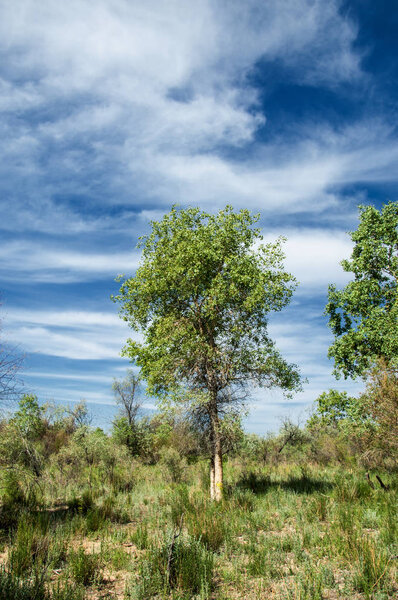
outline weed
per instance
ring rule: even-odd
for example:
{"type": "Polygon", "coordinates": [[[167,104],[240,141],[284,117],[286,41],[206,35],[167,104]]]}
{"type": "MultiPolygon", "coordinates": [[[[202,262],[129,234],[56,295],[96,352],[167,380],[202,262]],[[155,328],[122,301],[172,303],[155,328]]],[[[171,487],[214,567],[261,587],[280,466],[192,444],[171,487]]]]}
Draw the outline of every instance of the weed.
{"type": "Polygon", "coordinates": [[[19,522],[9,554],[8,559],[11,571],[18,577],[22,576],[30,572],[34,569],[43,569],[48,561],[49,543],[49,537],[36,531],[32,520],[28,515],[24,515],[19,522]]]}
{"type": "Polygon", "coordinates": [[[68,557],[68,565],[70,574],[75,582],[84,586],[92,585],[95,582],[100,580],[101,576],[101,557],[97,554],[87,554],[82,546],[76,551],[72,551],[68,557]]]}
{"type": "Polygon", "coordinates": [[[385,590],[388,586],[390,561],[385,551],[376,545],[375,541],[366,537],[362,542],[358,554],[358,558],[356,570],[354,577],[354,585],[357,590],[364,593],[367,600],[373,598],[374,592],[381,590],[385,590]]]}
{"type": "Polygon", "coordinates": [[[127,598],[145,600],[154,597],[159,594],[168,594],[172,589],[181,595],[177,597],[189,599],[198,594],[204,599],[209,597],[212,586],[212,582],[214,562],[213,555],[198,541],[189,537],[185,539],[178,539],[173,542],[166,541],[159,547],[152,547],[145,558],[140,562],[139,569],[140,581],[138,585],[128,591],[127,598]]]}
{"type": "Polygon", "coordinates": [[[43,579],[36,575],[33,579],[21,579],[12,569],[6,570],[2,567],[0,567],[0,600],[47,600],[48,597],[45,590],[43,579]]]}
{"type": "Polygon", "coordinates": [[[188,531],[192,537],[202,542],[207,549],[213,551],[218,551],[226,539],[227,533],[226,516],[221,507],[213,503],[203,503],[201,510],[193,512],[189,511],[185,518],[185,521],[188,531]]]}
{"type": "Polygon", "coordinates": [[[131,541],[140,549],[144,549],[148,547],[149,536],[148,533],[148,528],[146,523],[140,523],[135,530],[131,536],[131,541]]]}

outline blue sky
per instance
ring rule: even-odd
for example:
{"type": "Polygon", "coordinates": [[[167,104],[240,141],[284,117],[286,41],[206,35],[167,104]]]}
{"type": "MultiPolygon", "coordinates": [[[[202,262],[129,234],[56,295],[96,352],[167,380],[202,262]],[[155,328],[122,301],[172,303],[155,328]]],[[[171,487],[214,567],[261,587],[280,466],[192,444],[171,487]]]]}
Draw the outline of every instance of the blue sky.
{"type": "Polygon", "coordinates": [[[356,382],[335,381],[326,355],[331,339],[323,313],[328,282],[343,286],[347,279],[338,262],[350,254],[351,244],[346,232],[357,227],[357,204],[397,200],[397,38],[398,12],[395,2],[312,0],[182,1],[89,0],[0,2],[0,187],[0,275],[2,336],[26,353],[24,376],[26,389],[37,393],[41,400],[112,402],[111,379],[123,376],[129,363],[118,355],[129,332],[109,297],[118,289],[114,279],[118,273],[133,274],[140,256],[135,249],[137,237],[148,232],[150,219],[159,219],[175,203],[215,211],[227,204],[261,213],[261,226],[266,240],[286,234],[286,265],[301,283],[290,307],[270,320],[270,328],[281,350],[309,378],[303,393],[286,402],[277,391],[254,393],[247,428],[262,433],[278,426],[279,415],[305,418],[306,411],[320,392],[333,386],[354,391],[362,387],[356,382]]]}

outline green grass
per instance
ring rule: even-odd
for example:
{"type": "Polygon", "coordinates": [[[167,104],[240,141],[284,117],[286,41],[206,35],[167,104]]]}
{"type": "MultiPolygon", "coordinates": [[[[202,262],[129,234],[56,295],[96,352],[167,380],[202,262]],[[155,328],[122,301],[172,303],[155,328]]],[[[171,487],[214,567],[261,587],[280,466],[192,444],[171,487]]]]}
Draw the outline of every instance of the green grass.
{"type": "MultiPolygon", "coordinates": [[[[170,599],[254,600],[261,599],[321,600],[326,599],[386,600],[398,597],[397,577],[398,533],[397,505],[398,499],[398,475],[382,473],[389,490],[369,486],[364,471],[352,467],[288,464],[261,466],[234,459],[225,464],[225,499],[218,506],[208,500],[204,463],[185,466],[184,481],[173,481],[163,465],[135,465],[134,486],[115,485],[105,480],[88,491],[78,479],[69,485],[56,483],[58,476],[42,480],[45,505],[18,508],[16,520],[3,527],[1,547],[4,552],[0,574],[0,600],[83,600],[86,596],[123,600],[170,599]]],[[[97,480],[93,469],[92,482],[97,480]]]]}

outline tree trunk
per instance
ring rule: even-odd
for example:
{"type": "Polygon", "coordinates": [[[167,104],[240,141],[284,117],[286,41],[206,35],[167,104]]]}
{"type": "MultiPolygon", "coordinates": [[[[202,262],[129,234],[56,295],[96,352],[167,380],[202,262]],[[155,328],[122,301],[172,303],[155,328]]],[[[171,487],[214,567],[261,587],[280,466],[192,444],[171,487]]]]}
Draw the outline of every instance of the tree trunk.
{"type": "Polygon", "coordinates": [[[220,426],[218,415],[217,406],[215,402],[214,402],[210,412],[212,445],[211,469],[210,472],[210,492],[211,498],[218,502],[222,500],[223,496],[223,475],[222,452],[222,448],[220,426]]]}
{"type": "Polygon", "coordinates": [[[211,456],[210,461],[210,496],[213,501],[215,498],[215,469],[214,456],[211,456]]]}

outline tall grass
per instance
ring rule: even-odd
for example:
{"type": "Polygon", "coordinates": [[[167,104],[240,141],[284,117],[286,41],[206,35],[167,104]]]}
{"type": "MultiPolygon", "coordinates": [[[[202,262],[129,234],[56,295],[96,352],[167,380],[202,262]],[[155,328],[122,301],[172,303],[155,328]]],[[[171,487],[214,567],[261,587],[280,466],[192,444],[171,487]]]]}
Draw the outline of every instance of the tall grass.
{"type": "Polygon", "coordinates": [[[219,505],[209,501],[202,464],[185,465],[183,478],[171,476],[169,464],[135,466],[134,486],[116,490],[110,479],[94,485],[100,477],[93,466],[91,475],[92,489],[62,486],[53,477],[43,481],[43,497],[47,497],[51,488],[53,501],[39,507],[19,504],[13,524],[4,527],[0,543],[3,567],[0,571],[0,600],[77,600],[100,597],[116,600],[148,599],[175,600],[199,598],[217,600],[246,600],[325,599],[385,600],[398,598],[397,574],[398,536],[397,502],[398,496],[397,473],[383,474],[389,490],[370,486],[364,472],[335,465],[328,466],[292,464],[261,465],[252,463],[246,458],[244,463],[237,458],[226,463],[225,499],[219,505]]]}

